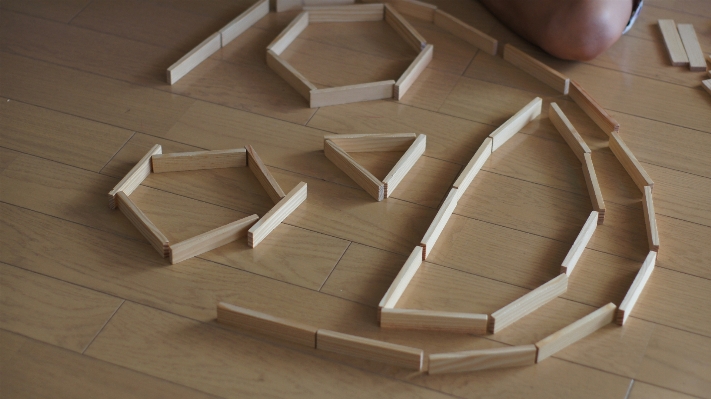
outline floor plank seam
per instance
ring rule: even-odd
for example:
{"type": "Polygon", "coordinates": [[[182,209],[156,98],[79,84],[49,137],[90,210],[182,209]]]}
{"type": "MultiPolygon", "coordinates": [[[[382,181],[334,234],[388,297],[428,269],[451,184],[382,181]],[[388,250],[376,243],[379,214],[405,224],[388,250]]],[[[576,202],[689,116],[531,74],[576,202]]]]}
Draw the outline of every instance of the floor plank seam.
{"type": "Polygon", "coordinates": [[[103,170],[128,143],[135,135],[136,133],[137,132],[133,131],[130,137],[122,144],[118,150],[114,152],[114,153],[98,172],[100,175],[103,170]]]}
{"type": "Polygon", "coordinates": [[[332,274],[338,266],[338,265],[341,261],[346,253],[350,247],[352,243],[353,242],[349,242],[346,248],[340,256],[339,258],[331,269],[329,273],[326,277],[321,285],[318,290],[318,292],[322,292],[321,291],[325,285],[332,274]]]}
{"type": "Polygon", "coordinates": [[[81,352],[82,356],[90,346],[101,333],[109,322],[111,321],[114,316],[122,306],[125,302],[126,300],[124,299],[109,317],[99,330],[92,338],[88,344],[84,348],[81,352]]]}

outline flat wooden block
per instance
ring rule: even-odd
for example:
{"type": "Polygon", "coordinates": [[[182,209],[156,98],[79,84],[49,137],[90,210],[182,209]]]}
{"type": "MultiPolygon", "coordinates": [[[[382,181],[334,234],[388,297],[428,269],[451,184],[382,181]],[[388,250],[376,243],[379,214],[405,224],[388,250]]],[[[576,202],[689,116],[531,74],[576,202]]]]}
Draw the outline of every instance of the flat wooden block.
{"type": "Polygon", "coordinates": [[[413,249],[413,250],[403,266],[379,304],[379,308],[394,308],[401,296],[416,273],[422,263],[422,248],[418,246],[413,249]]]}
{"type": "Polygon", "coordinates": [[[168,240],[165,236],[129,198],[124,191],[120,191],[117,195],[118,208],[150,243],[162,257],[167,257],[169,253],[169,244],[168,240]]]}
{"type": "Polygon", "coordinates": [[[426,330],[483,335],[487,333],[488,315],[484,314],[476,314],[447,312],[424,310],[400,309],[383,308],[381,311],[380,322],[380,328],[395,329],[426,330]]]}
{"type": "Polygon", "coordinates": [[[690,71],[700,71],[705,72],[707,68],[703,53],[700,46],[696,33],[692,24],[678,24],[677,27],[679,35],[687,55],[689,62],[690,71]]]}
{"type": "Polygon", "coordinates": [[[219,323],[231,326],[247,332],[259,334],[305,346],[312,348],[316,348],[316,338],[317,328],[304,324],[252,310],[222,302],[217,304],[217,320],[219,323]]]}
{"type": "Polygon", "coordinates": [[[297,36],[305,30],[309,23],[309,19],[308,12],[302,12],[267,46],[267,50],[272,50],[274,54],[279,55],[295,40],[297,36]]]}
{"type": "Polygon", "coordinates": [[[384,186],[384,195],[387,199],[392,194],[405,176],[412,168],[417,161],[424,153],[426,149],[426,135],[420,133],[414,141],[392,169],[383,179],[382,182],[384,186]]]}
{"type": "Polygon", "coordinates": [[[659,19],[658,23],[665,42],[672,65],[677,66],[689,65],[689,60],[686,52],[684,48],[675,23],[673,20],[665,19],[659,19]]]}
{"type": "Polygon", "coordinates": [[[561,272],[569,276],[572,272],[584,250],[592,237],[598,224],[599,215],[597,211],[592,211],[589,217],[586,221],[571,248],[562,263],[561,272]]]}
{"type": "Polygon", "coordinates": [[[218,31],[206,39],[177,61],[167,69],[167,82],[171,85],[175,84],[180,79],[205,60],[221,48],[221,35],[218,31]]]}
{"type": "Polygon", "coordinates": [[[407,43],[412,46],[415,51],[420,52],[424,49],[427,43],[423,36],[416,31],[412,26],[394,7],[389,4],[385,4],[385,20],[405,41],[407,43]]]}
{"type": "Polygon", "coordinates": [[[109,209],[115,209],[116,207],[115,197],[119,192],[123,192],[128,196],[134,191],[151,172],[151,159],[153,155],[162,154],[162,147],[156,143],[148,152],[126,175],[108,194],[109,200],[109,209]]]}
{"type": "Polygon", "coordinates": [[[267,50],[266,61],[267,65],[308,101],[310,100],[310,92],[318,88],[290,64],[271,50],[267,50]]]}
{"type": "Polygon", "coordinates": [[[316,349],[352,356],[414,370],[422,371],[424,351],[420,349],[385,342],[322,329],[318,329],[317,334],[316,349]]]}
{"type": "Polygon", "coordinates": [[[536,364],[570,345],[584,338],[613,321],[615,314],[616,307],[613,303],[609,303],[601,308],[543,339],[535,344],[538,349],[536,364]]]}
{"type": "Polygon", "coordinates": [[[611,132],[618,132],[620,127],[619,123],[607,113],[607,111],[598,104],[596,100],[589,95],[585,89],[572,79],[570,87],[569,95],[584,112],[609,136],[611,132]]]}
{"type": "Polygon", "coordinates": [[[584,156],[584,161],[582,164],[582,168],[587,188],[591,201],[593,209],[598,212],[598,224],[603,224],[606,210],[604,201],[592,159],[592,154],[586,153],[584,156]]]}
{"type": "Polygon", "coordinates": [[[487,137],[472,158],[465,167],[453,185],[453,187],[458,189],[458,197],[462,196],[475,177],[489,158],[492,152],[493,144],[493,140],[491,137],[487,137]]]}
{"type": "Polygon", "coordinates": [[[405,94],[431,61],[433,57],[433,45],[428,43],[425,47],[398,80],[394,86],[393,98],[397,100],[401,100],[405,94]]]}
{"type": "MultiPolygon", "coordinates": [[[[711,79],[707,79],[702,81],[702,86],[707,92],[707,93],[711,94],[711,79]]],[[[711,77],[711,72],[710,75],[711,77]]]]}
{"type": "Polygon", "coordinates": [[[156,154],[151,157],[152,169],[154,173],[160,173],[180,171],[198,170],[237,167],[243,167],[247,166],[247,157],[245,148],[210,151],[202,151],[166,154],[156,154]]]}
{"type": "Polygon", "coordinates": [[[488,136],[492,139],[492,152],[495,151],[518,132],[531,121],[540,115],[542,107],[542,98],[537,97],[525,106],[513,116],[488,136]]]}
{"type": "Polygon", "coordinates": [[[285,196],[283,191],[257,153],[251,145],[247,145],[245,149],[247,153],[247,165],[275,204],[280,202],[285,196]]]}
{"type": "Polygon", "coordinates": [[[435,244],[457,205],[458,200],[460,197],[458,188],[452,188],[443,202],[425,234],[420,245],[422,248],[422,260],[425,260],[432,251],[435,244]]]}
{"type": "Polygon", "coordinates": [[[556,103],[551,103],[549,109],[549,118],[558,131],[581,162],[585,162],[584,154],[592,153],[590,149],[567,117],[556,103]]]}
{"type": "Polygon", "coordinates": [[[510,44],[506,44],[504,48],[504,59],[517,67],[533,76],[539,80],[560,92],[567,95],[569,91],[570,80],[557,71],[548,66],[510,44]]]}
{"type": "Polygon", "coordinates": [[[498,41],[492,37],[468,25],[462,21],[443,11],[437,9],[434,14],[434,24],[439,27],[447,31],[457,37],[473,45],[490,55],[496,55],[498,48],[498,41]]]}
{"type": "Polygon", "coordinates": [[[289,215],[305,201],[307,197],[307,183],[301,182],[293,189],[255,224],[248,230],[248,246],[254,248],[289,215]]]}
{"type": "Polygon", "coordinates": [[[624,325],[630,315],[646,284],[654,269],[657,256],[657,252],[651,250],[642,265],[636,277],[626,295],[621,303],[617,312],[616,319],[617,324],[624,325]]]}
{"type": "Polygon", "coordinates": [[[440,374],[462,372],[466,372],[489,369],[527,366],[536,364],[536,357],[537,349],[535,345],[524,345],[519,346],[448,353],[433,354],[429,355],[429,363],[428,374],[440,374]]]}
{"type": "Polygon", "coordinates": [[[353,22],[370,21],[380,21],[384,19],[384,6],[381,4],[356,4],[358,5],[323,7],[304,7],[309,13],[309,23],[353,22]]]}
{"type": "Polygon", "coordinates": [[[434,22],[434,17],[437,7],[431,4],[415,0],[401,0],[399,1],[395,1],[390,3],[400,14],[409,16],[430,22],[434,22]]]}
{"type": "Polygon", "coordinates": [[[313,108],[358,102],[392,98],[395,80],[389,80],[387,81],[375,82],[345,86],[330,88],[311,90],[310,95],[310,107],[313,108]]]}
{"type": "Polygon", "coordinates": [[[225,46],[252,26],[258,21],[269,13],[269,0],[258,0],[258,1],[222,28],[219,32],[221,36],[221,47],[225,46]]]}
{"type": "Polygon", "coordinates": [[[654,251],[658,252],[660,244],[653,201],[651,186],[645,186],[644,189],[643,198],[642,202],[648,239],[649,247],[650,251],[654,251]]]}
{"type": "Polygon", "coordinates": [[[169,245],[171,264],[175,264],[237,240],[247,235],[249,229],[259,218],[256,214],[244,218],[183,241],[169,245]]]}
{"type": "Polygon", "coordinates": [[[342,150],[330,140],[325,140],[324,145],[324,153],[327,158],[352,179],[369,194],[378,201],[384,200],[384,184],[350,157],[346,152],[342,150]]]}
{"type": "Polygon", "coordinates": [[[329,140],[342,150],[348,153],[365,152],[407,151],[418,135],[414,133],[396,133],[394,134],[337,134],[324,136],[324,140],[329,140]]]}
{"type": "Polygon", "coordinates": [[[641,192],[644,192],[644,186],[650,186],[653,188],[654,183],[632,152],[626,145],[618,133],[612,132],[610,135],[609,146],[616,157],[633,180],[641,192]]]}

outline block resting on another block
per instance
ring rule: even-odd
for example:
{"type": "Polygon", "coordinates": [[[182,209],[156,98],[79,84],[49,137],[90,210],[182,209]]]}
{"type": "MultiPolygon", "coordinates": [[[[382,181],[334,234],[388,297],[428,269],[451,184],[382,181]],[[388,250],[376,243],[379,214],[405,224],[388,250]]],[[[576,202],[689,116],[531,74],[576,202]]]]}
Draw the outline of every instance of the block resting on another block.
{"type": "Polygon", "coordinates": [[[307,196],[307,183],[301,182],[294,188],[271,209],[257,222],[248,230],[247,239],[249,247],[254,248],[263,240],[288,216],[306,200],[307,196]]]}
{"type": "Polygon", "coordinates": [[[582,163],[585,162],[584,154],[590,154],[591,150],[590,149],[567,117],[556,103],[551,103],[549,109],[549,118],[568,145],[582,163]]]}
{"type": "Polygon", "coordinates": [[[162,154],[162,147],[156,143],[148,152],[108,194],[109,200],[109,209],[115,209],[116,207],[115,197],[119,192],[123,192],[128,196],[149,176],[152,170],[151,161],[152,156],[158,154],[162,154]]]}

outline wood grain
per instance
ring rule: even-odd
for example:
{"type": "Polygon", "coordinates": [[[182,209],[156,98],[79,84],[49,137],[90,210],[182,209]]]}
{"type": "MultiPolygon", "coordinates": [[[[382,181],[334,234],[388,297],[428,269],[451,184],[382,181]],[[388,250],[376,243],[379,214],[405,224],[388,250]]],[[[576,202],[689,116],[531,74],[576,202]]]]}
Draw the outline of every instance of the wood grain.
{"type": "Polygon", "coordinates": [[[659,19],[658,24],[666,45],[670,60],[673,66],[683,66],[689,64],[689,60],[676,27],[674,20],[663,19],[665,20],[659,19]]]}
{"type": "Polygon", "coordinates": [[[407,309],[400,309],[382,308],[380,315],[380,328],[390,329],[427,330],[446,332],[460,333],[480,335],[485,335],[487,331],[488,315],[484,314],[476,314],[421,310],[407,309]]]}
{"type": "Polygon", "coordinates": [[[153,173],[159,173],[179,171],[197,170],[221,168],[236,167],[247,167],[247,157],[245,148],[240,149],[224,150],[189,152],[185,153],[155,154],[151,157],[151,166],[153,173]]]}
{"type": "Polygon", "coordinates": [[[285,196],[257,222],[249,228],[247,234],[248,246],[254,248],[262,241],[297,208],[307,199],[307,183],[301,182],[285,196]]]}
{"type": "Polygon", "coordinates": [[[152,165],[151,160],[153,155],[162,153],[162,148],[160,145],[156,144],[135,165],[109,193],[109,208],[114,210],[117,206],[115,199],[119,192],[123,192],[127,197],[145,180],[152,171],[152,165]]]}
{"type": "Polygon", "coordinates": [[[170,263],[174,264],[209,251],[224,245],[235,241],[246,236],[249,229],[260,218],[255,214],[204,233],[180,242],[174,243],[169,245],[170,253],[170,263]]]}
{"type": "Polygon", "coordinates": [[[507,44],[504,48],[504,59],[510,62],[550,86],[562,93],[567,95],[569,90],[570,79],[548,66],[522,51],[511,45],[507,44]]]}
{"type": "Polygon", "coordinates": [[[316,344],[317,349],[366,359],[389,364],[409,369],[422,370],[424,352],[419,349],[389,343],[355,336],[322,329],[319,329],[317,333],[316,344]]]}
{"type": "Polygon", "coordinates": [[[285,196],[284,192],[254,149],[250,144],[245,147],[247,154],[247,165],[260,183],[268,195],[275,204],[279,203],[285,196]]]}
{"type": "Polygon", "coordinates": [[[616,312],[616,322],[620,325],[624,325],[629,317],[639,298],[645,288],[650,277],[654,271],[657,253],[653,251],[650,251],[628,291],[616,312]]]}
{"type": "Polygon", "coordinates": [[[291,342],[313,348],[316,348],[316,338],[317,328],[282,318],[274,317],[270,315],[260,312],[222,302],[217,304],[217,319],[220,323],[261,335],[264,335],[291,342]]]}
{"type": "Polygon", "coordinates": [[[166,237],[156,226],[130,199],[123,191],[119,191],[117,195],[117,207],[146,239],[162,257],[168,257],[170,253],[169,241],[166,237]]]}
{"type": "Polygon", "coordinates": [[[593,211],[590,215],[581,229],[581,230],[570,250],[563,261],[560,272],[570,276],[585,248],[595,232],[598,222],[599,216],[597,211],[593,211]]]}
{"type": "Polygon", "coordinates": [[[466,372],[499,368],[528,366],[536,364],[536,355],[537,349],[535,345],[527,345],[483,350],[477,350],[449,353],[433,354],[429,355],[429,365],[428,374],[438,374],[458,372],[466,372]]]}
{"type": "Polygon", "coordinates": [[[568,285],[568,277],[564,273],[542,285],[513,302],[498,310],[490,315],[489,330],[490,333],[496,333],[522,318],[566,292],[568,285]]]}

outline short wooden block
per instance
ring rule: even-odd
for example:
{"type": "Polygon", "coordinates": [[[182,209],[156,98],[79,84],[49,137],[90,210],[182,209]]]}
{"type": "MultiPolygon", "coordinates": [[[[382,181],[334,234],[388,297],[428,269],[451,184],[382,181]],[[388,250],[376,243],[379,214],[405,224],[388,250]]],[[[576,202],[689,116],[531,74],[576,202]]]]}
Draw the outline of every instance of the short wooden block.
{"type": "Polygon", "coordinates": [[[222,246],[246,236],[249,229],[260,218],[255,214],[204,233],[183,241],[169,245],[171,264],[175,264],[222,246]]]}
{"type": "Polygon", "coordinates": [[[380,21],[384,19],[384,6],[381,4],[356,4],[358,5],[338,6],[332,6],[324,7],[322,6],[310,7],[303,8],[309,12],[309,23],[353,22],[372,21],[380,21]]]}
{"type": "Polygon", "coordinates": [[[313,108],[335,105],[392,98],[395,80],[389,80],[387,81],[375,82],[345,86],[330,88],[311,90],[310,95],[310,107],[313,108]]]}
{"type": "Polygon", "coordinates": [[[443,202],[425,234],[420,245],[422,248],[422,260],[425,260],[432,251],[436,242],[438,239],[457,205],[459,199],[461,195],[458,194],[460,190],[456,188],[452,188],[443,202]]]}
{"type": "Polygon", "coordinates": [[[492,139],[492,152],[496,150],[517,133],[531,121],[540,115],[542,106],[542,98],[537,97],[525,106],[513,116],[488,136],[492,139]]]}
{"type": "Polygon", "coordinates": [[[171,85],[175,84],[180,79],[205,60],[221,48],[221,36],[218,31],[206,39],[177,61],[167,69],[167,83],[171,85]]]}
{"type": "Polygon", "coordinates": [[[393,98],[397,100],[401,100],[405,94],[431,61],[433,57],[433,45],[428,43],[425,47],[398,80],[394,85],[393,98]]]}
{"type": "Polygon", "coordinates": [[[395,1],[390,3],[400,14],[409,16],[430,22],[434,22],[434,17],[437,7],[431,4],[415,0],[401,0],[399,1],[395,1]]]}
{"type": "Polygon", "coordinates": [[[435,11],[434,20],[435,25],[447,31],[453,35],[473,45],[490,55],[496,55],[498,48],[498,41],[492,37],[472,27],[451,15],[438,9],[435,11]]]}
{"type": "Polygon", "coordinates": [[[636,277],[626,295],[620,305],[616,317],[616,323],[620,325],[624,325],[636,303],[653,271],[656,263],[657,252],[651,250],[642,265],[636,277]]]}
{"type": "Polygon", "coordinates": [[[549,118],[558,131],[581,162],[585,162],[584,154],[592,153],[590,149],[567,117],[556,103],[551,103],[549,110],[549,118]]]}
{"type": "Polygon", "coordinates": [[[248,230],[248,246],[252,248],[256,247],[273,230],[302,203],[307,199],[307,183],[301,182],[293,189],[255,224],[248,230]]]}
{"type": "Polygon", "coordinates": [[[424,49],[427,43],[423,36],[418,33],[412,26],[394,7],[389,4],[385,4],[385,20],[405,41],[407,43],[412,46],[415,51],[419,53],[424,49]]]}
{"type": "Polygon", "coordinates": [[[690,71],[698,71],[705,72],[707,68],[703,53],[700,46],[696,33],[692,24],[678,24],[677,27],[678,31],[689,61],[690,71]]]}
{"type": "Polygon", "coordinates": [[[460,352],[433,354],[429,355],[429,363],[428,374],[442,374],[449,373],[466,372],[489,369],[527,366],[536,364],[536,357],[537,349],[535,345],[524,345],[518,346],[489,349],[464,351],[460,352]]]}
{"type": "Polygon", "coordinates": [[[591,201],[593,209],[598,212],[598,224],[603,224],[606,210],[604,201],[599,183],[596,174],[592,159],[592,154],[588,153],[584,155],[584,161],[582,164],[582,168],[588,191],[591,201]]]}
{"type": "Polygon", "coordinates": [[[614,318],[616,306],[612,303],[610,303],[543,339],[535,344],[538,349],[536,364],[570,345],[586,337],[596,331],[612,322],[614,318]]]}
{"type": "Polygon", "coordinates": [[[316,90],[317,88],[297,70],[294,67],[271,50],[267,50],[266,61],[267,65],[301,95],[308,101],[310,101],[310,94],[312,90],[316,90]]]}
{"type": "Polygon", "coordinates": [[[489,333],[496,333],[531,313],[537,309],[561,295],[567,291],[568,281],[568,275],[562,274],[537,288],[492,314],[489,319],[489,333]]]}
{"type": "Polygon", "coordinates": [[[156,143],[148,152],[126,175],[108,194],[109,202],[109,209],[115,209],[116,207],[115,197],[119,192],[123,192],[128,196],[140,185],[151,172],[152,168],[151,159],[153,155],[162,154],[162,147],[156,143]]]}
{"type": "Polygon", "coordinates": [[[324,145],[324,153],[327,158],[352,179],[369,194],[378,201],[384,200],[384,184],[376,178],[368,171],[361,166],[345,152],[329,140],[325,140],[324,145]]]}
{"type": "Polygon", "coordinates": [[[165,236],[130,199],[122,190],[117,195],[118,208],[149,242],[162,257],[167,257],[169,253],[169,244],[168,240],[165,236]]]}
{"type": "Polygon", "coordinates": [[[281,201],[285,196],[283,191],[251,145],[245,146],[247,154],[247,165],[275,204],[281,201]]]}
{"type": "Polygon", "coordinates": [[[273,316],[260,312],[221,302],[217,306],[217,321],[222,324],[228,325],[250,333],[254,333],[267,336],[305,346],[312,348],[316,348],[316,338],[317,328],[308,325],[282,318],[273,316]]]}
{"type": "Polygon", "coordinates": [[[458,196],[461,197],[490,156],[492,152],[493,142],[492,137],[487,137],[469,162],[465,167],[453,185],[453,187],[458,189],[458,196]]]}
{"type": "Polygon", "coordinates": [[[247,166],[247,160],[246,151],[243,147],[238,149],[188,152],[181,153],[159,154],[153,155],[151,158],[153,173],[160,173],[180,171],[200,170],[221,168],[242,167],[247,166]]]}
{"type": "Polygon", "coordinates": [[[389,197],[400,183],[406,174],[410,171],[417,161],[424,153],[426,149],[426,135],[420,133],[415,140],[387,175],[383,178],[382,182],[384,186],[384,194],[385,198],[389,197]]]}
{"type": "Polygon", "coordinates": [[[682,66],[690,64],[686,52],[684,48],[675,23],[673,20],[665,19],[659,19],[658,23],[665,42],[672,65],[677,66],[682,66]]]}
{"type": "Polygon", "coordinates": [[[643,198],[642,202],[643,206],[649,246],[650,251],[654,251],[658,252],[660,244],[659,236],[657,226],[652,194],[652,190],[650,186],[645,186],[644,189],[643,198]]]}
{"type": "Polygon", "coordinates": [[[276,55],[280,55],[296,38],[301,33],[305,30],[309,23],[309,17],[308,12],[302,12],[267,46],[267,50],[273,51],[276,55]]]}
{"type": "Polygon", "coordinates": [[[618,133],[612,132],[610,135],[609,146],[616,157],[633,180],[641,192],[644,192],[644,186],[650,186],[653,188],[654,183],[632,152],[626,145],[618,133]]]}
{"type": "Polygon", "coordinates": [[[379,308],[394,308],[400,298],[422,263],[422,248],[418,246],[413,249],[413,250],[403,266],[379,304],[379,308]]]}
{"type": "Polygon", "coordinates": [[[503,58],[507,61],[533,76],[542,82],[550,86],[560,92],[567,95],[569,90],[570,80],[562,74],[515,47],[510,44],[506,44],[504,48],[504,53],[503,58]]]}
{"type": "Polygon", "coordinates": [[[322,350],[361,358],[397,366],[404,368],[422,371],[424,351],[420,349],[380,341],[322,329],[317,330],[316,349],[322,350]]]}
{"type": "MultiPolygon", "coordinates": [[[[702,86],[710,95],[711,93],[711,79],[707,79],[702,81],[702,86]]],[[[711,77],[711,72],[710,75],[711,77]]]]}
{"type": "Polygon", "coordinates": [[[221,38],[221,47],[225,46],[252,26],[258,21],[269,13],[269,0],[259,0],[230,22],[219,31],[221,38]]]}
{"type": "Polygon", "coordinates": [[[385,152],[406,151],[412,144],[418,135],[414,133],[396,133],[394,134],[342,134],[328,135],[324,136],[324,140],[329,140],[342,150],[348,153],[367,152],[385,152]]]}
{"type": "Polygon", "coordinates": [[[612,132],[618,132],[620,127],[619,123],[607,113],[607,111],[598,104],[576,81],[572,80],[570,87],[569,95],[584,112],[608,135],[612,132]]]}
{"type": "Polygon", "coordinates": [[[597,211],[592,211],[581,230],[564,260],[561,267],[561,272],[569,276],[572,272],[584,250],[592,237],[598,223],[599,215],[597,211]]]}
{"type": "Polygon", "coordinates": [[[398,309],[383,308],[381,311],[380,328],[391,329],[425,330],[482,335],[487,334],[488,315],[484,314],[478,314],[447,312],[424,310],[398,309]]]}

